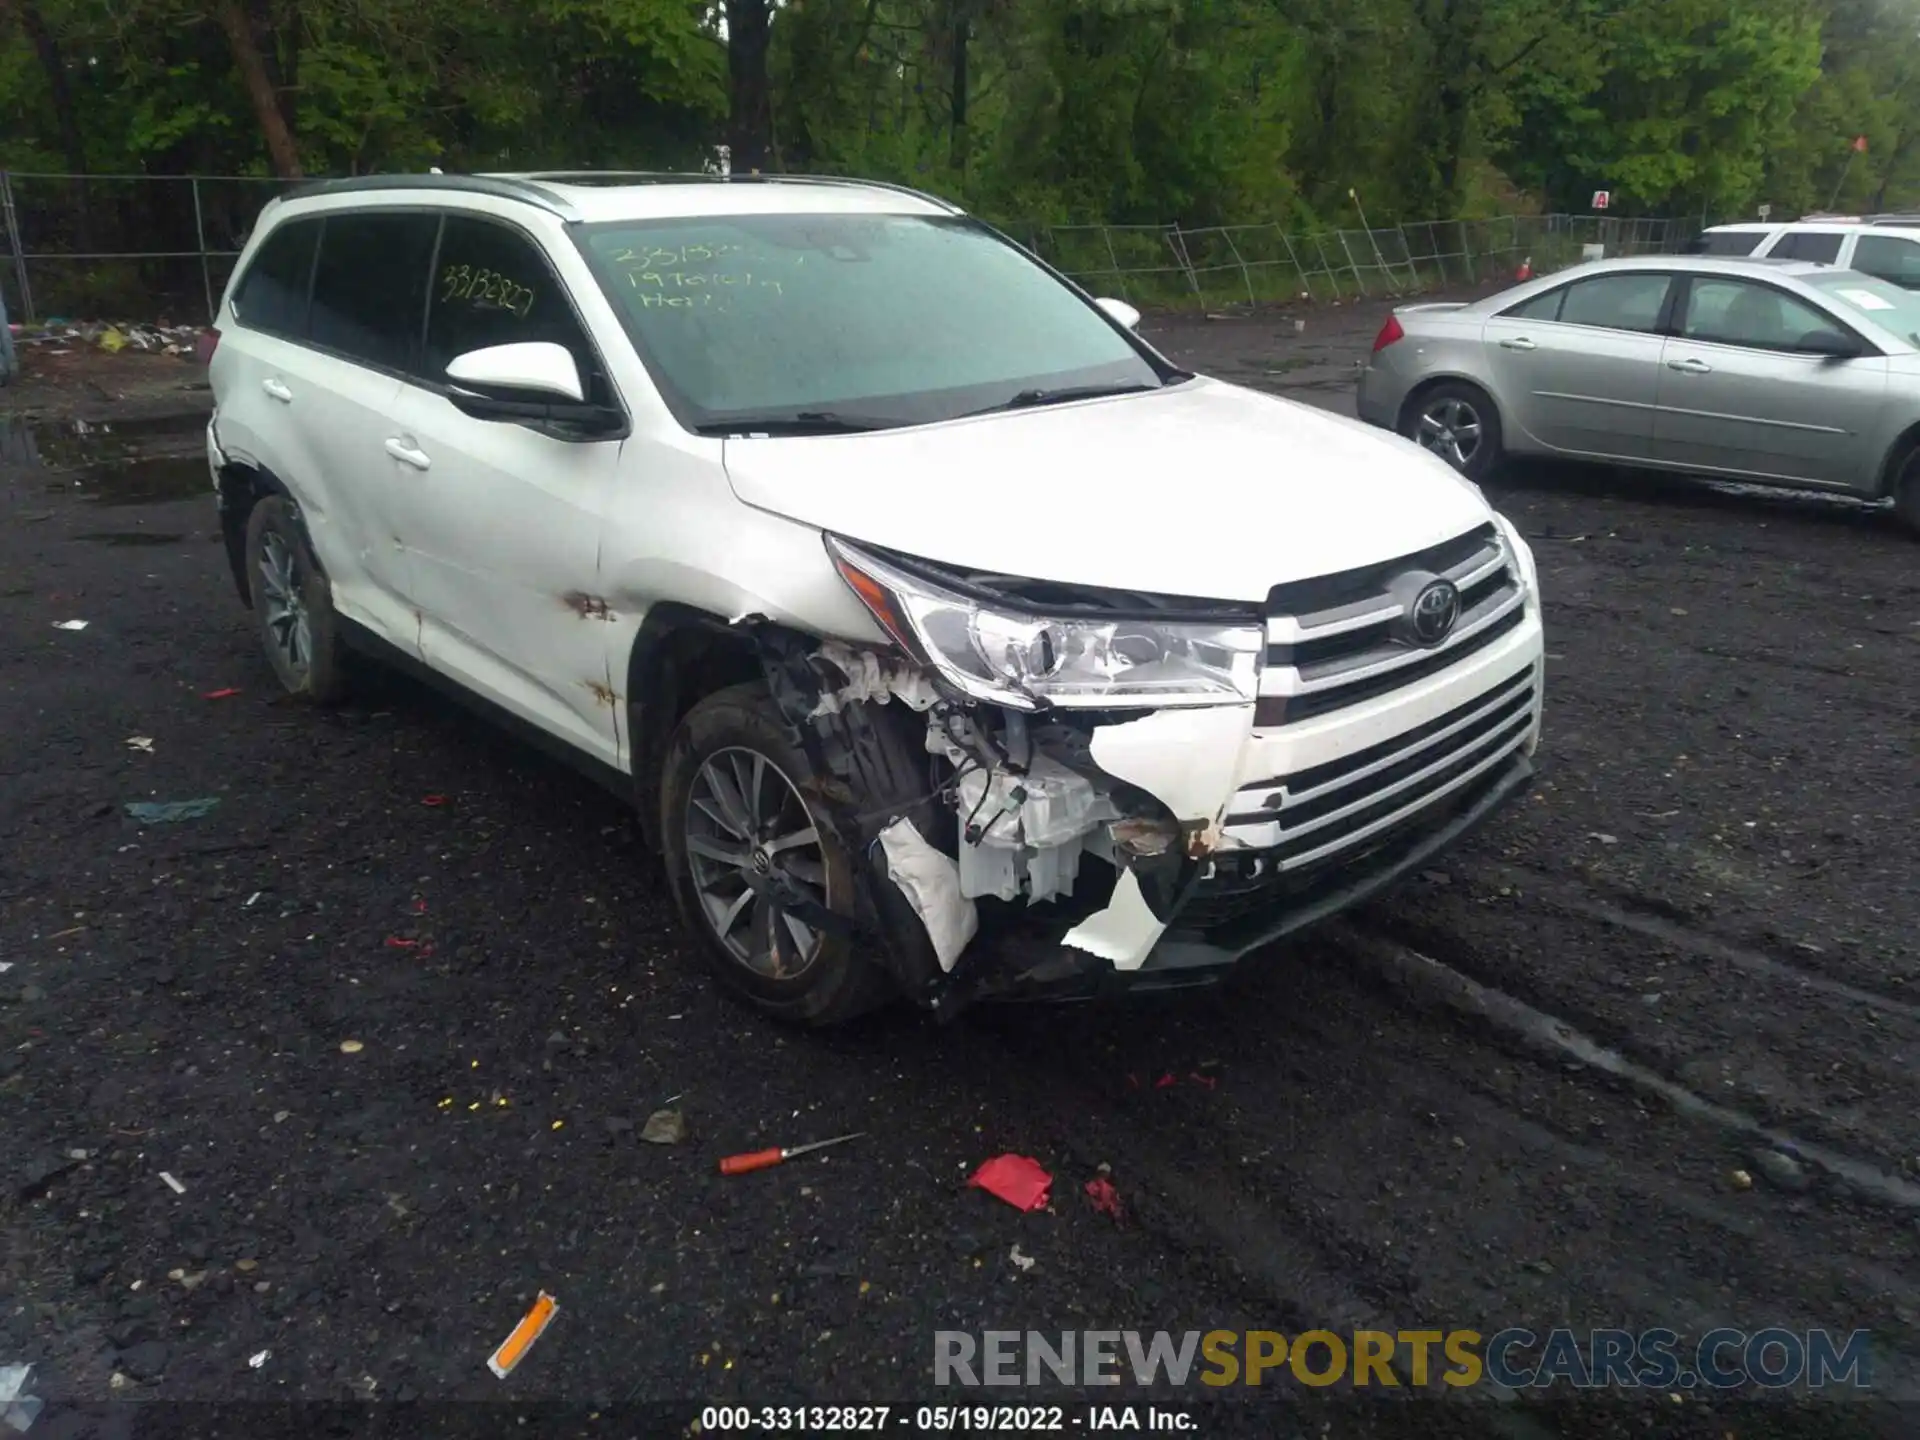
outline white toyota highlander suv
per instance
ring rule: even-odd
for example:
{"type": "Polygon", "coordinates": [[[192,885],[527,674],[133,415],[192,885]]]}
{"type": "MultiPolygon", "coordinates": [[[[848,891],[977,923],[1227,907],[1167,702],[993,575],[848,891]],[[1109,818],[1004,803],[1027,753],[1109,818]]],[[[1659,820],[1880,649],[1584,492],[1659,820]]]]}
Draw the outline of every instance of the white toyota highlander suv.
{"type": "Polygon", "coordinates": [[[296,697],[336,700],[357,656],[414,668],[544,741],[633,801],[706,960],[725,984],[776,1016],[828,1024],[901,993],[945,1015],[982,996],[1074,996],[1208,981],[1242,956],[1381,890],[1525,788],[1539,732],[1544,664],[1534,560],[1514,528],[1432,454],[1354,422],[1179,370],[1137,336],[1131,306],[1095,298],[953,205],[903,188],[835,180],[574,174],[377,176],[315,184],[267,207],[239,262],[216,323],[208,448],[232,570],[280,682],[296,697]]]}

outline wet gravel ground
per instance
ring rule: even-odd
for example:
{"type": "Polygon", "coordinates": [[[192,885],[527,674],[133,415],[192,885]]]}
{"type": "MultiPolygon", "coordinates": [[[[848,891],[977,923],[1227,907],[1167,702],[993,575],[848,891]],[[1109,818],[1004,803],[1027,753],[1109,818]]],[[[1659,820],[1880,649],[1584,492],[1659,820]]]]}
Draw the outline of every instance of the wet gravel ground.
{"type": "MultiPolygon", "coordinates": [[[[321,715],[279,702],[218,548],[196,435],[162,430],[8,445],[0,482],[0,1297],[0,1364],[29,1359],[49,1401],[559,1400],[579,1406],[671,1401],[676,1431],[702,1402],[928,1401],[934,1330],[1626,1327],[1873,1330],[1876,1388],[1920,1400],[1920,893],[1912,840],[1920,775],[1920,547],[1870,507],[1561,467],[1526,470],[1496,498],[1536,547],[1549,611],[1549,711],[1536,791],[1415,883],[1336,929],[1260,959],[1221,991],[1143,1008],[975,1011],[947,1030],[900,1011],[830,1036],[788,1034],[722,1000],[698,978],[650,859],[615,801],[403,679],[381,678],[347,710],[321,715]],[[1035,1156],[1055,1174],[1051,1208],[1024,1216],[962,1185],[974,1165],[1004,1150],[1035,1156]],[[716,1156],[859,1129],[863,1140],[755,1177],[719,1178],[716,1156]],[[506,1383],[483,1365],[540,1289],[560,1298],[561,1316],[506,1383]],[[642,1143],[646,1116],[675,1096],[691,1133],[678,1147],[642,1143]],[[218,800],[202,817],[142,827],[128,801],[218,800]],[[1120,1224],[1090,1207],[1082,1188],[1105,1169],[1127,1206],[1120,1224]]],[[[1180,1393],[1204,1433],[1607,1436],[1912,1435],[1920,1416],[1830,1397],[1807,1407],[1711,1398],[1699,1389],[1586,1405],[1318,1401],[1290,1381],[1251,1398],[1180,1393]]],[[[1194,367],[1338,409],[1384,309],[1368,303],[1289,316],[1157,322],[1154,338],[1194,367]]],[[[33,1434],[144,1433],[123,1416],[51,1405],[33,1434]]]]}

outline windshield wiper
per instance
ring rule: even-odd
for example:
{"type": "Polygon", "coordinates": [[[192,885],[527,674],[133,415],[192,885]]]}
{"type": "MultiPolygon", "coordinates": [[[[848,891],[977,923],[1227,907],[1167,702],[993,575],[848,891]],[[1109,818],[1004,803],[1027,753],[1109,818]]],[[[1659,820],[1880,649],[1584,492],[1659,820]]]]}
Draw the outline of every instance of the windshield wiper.
{"type": "Polygon", "coordinates": [[[697,433],[705,435],[819,435],[861,433],[890,428],[901,422],[869,417],[844,416],[831,411],[798,411],[746,416],[708,422],[697,426],[697,433]]]}
{"type": "Polygon", "coordinates": [[[1143,392],[1163,387],[1153,385],[1129,383],[1118,385],[1091,385],[1028,389],[1017,392],[1007,401],[966,413],[970,415],[981,415],[1050,405],[1086,399],[1101,398],[1143,392]]]}

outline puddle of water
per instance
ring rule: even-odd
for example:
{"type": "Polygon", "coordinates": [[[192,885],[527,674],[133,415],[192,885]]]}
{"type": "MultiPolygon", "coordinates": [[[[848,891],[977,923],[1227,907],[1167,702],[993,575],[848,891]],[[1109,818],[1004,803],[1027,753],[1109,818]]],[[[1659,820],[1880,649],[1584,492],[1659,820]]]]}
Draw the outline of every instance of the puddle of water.
{"type": "Polygon", "coordinates": [[[141,531],[107,531],[82,533],[74,537],[79,540],[119,547],[158,547],[181,543],[186,539],[185,534],[141,531]]]}
{"type": "Polygon", "coordinates": [[[68,494],[92,503],[108,506],[150,505],[184,499],[211,497],[212,483],[206,461],[199,455],[135,458],[66,471],[45,485],[48,494],[68,494]]]}
{"type": "Polygon", "coordinates": [[[199,440],[207,421],[201,415],[170,415],[99,424],[82,421],[35,424],[0,420],[0,466],[39,471],[47,477],[46,491],[107,505],[145,505],[206,495],[212,486],[199,440]]]}

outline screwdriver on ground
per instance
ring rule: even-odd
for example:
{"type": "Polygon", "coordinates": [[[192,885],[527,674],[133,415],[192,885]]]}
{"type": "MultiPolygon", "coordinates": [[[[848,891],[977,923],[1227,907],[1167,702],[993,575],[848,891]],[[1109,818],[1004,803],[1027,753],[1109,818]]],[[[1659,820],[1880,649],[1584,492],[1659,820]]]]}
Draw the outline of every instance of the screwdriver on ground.
{"type": "Polygon", "coordinates": [[[862,1137],[867,1132],[855,1132],[845,1135],[788,1148],[777,1147],[726,1157],[719,1162],[719,1172],[724,1175],[742,1174],[776,1166],[799,1155],[862,1137]]]}

